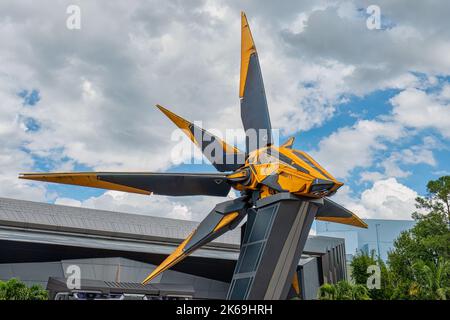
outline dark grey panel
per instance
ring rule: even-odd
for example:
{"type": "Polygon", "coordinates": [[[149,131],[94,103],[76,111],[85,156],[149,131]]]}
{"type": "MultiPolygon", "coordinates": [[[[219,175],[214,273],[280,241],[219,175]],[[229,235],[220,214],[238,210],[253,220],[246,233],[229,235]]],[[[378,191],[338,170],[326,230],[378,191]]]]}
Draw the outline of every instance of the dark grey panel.
{"type": "Polygon", "coordinates": [[[304,197],[296,196],[291,193],[287,192],[281,192],[258,200],[255,202],[256,208],[260,208],[268,205],[274,203],[278,202],[282,200],[297,201],[307,201],[311,203],[315,203],[315,204],[320,206],[324,204],[322,198],[318,199],[313,199],[309,197],[304,197]]]}
{"type": "MultiPolygon", "coordinates": [[[[288,232],[283,240],[284,244],[279,254],[277,252],[278,258],[277,265],[276,265],[266,293],[263,299],[286,299],[288,294],[297,265],[303,251],[307,237],[317,210],[317,205],[311,202],[302,201],[300,206],[297,211],[296,216],[292,223],[284,225],[288,232]]],[[[279,214],[274,224],[281,224],[285,221],[289,218],[285,218],[286,212],[282,213],[283,209],[279,214]]],[[[288,202],[288,206],[283,210],[288,210],[294,214],[296,208],[292,202],[288,202]]],[[[278,239],[275,241],[267,243],[273,245],[275,244],[279,246],[278,239]]],[[[275,234],[279,236],[282,231],[275,231],[275,234]]],[[[273,250],[276,253],[275,246],[267,249],[273,250]]]]}
{"type": "Polygon", "coordinates": [[[246,196],[218,204],[199,225],[183,250],[185,252],[189,252],[215,239],[227,231],[232,230],[245,217],[247,204],[246,201],[246,196]],[[214,230],[225,215],[232,212],[238,212],[238,216],[231,222],[218,230],[214,230]],[[219,212],[218,208],[226,213],[219,212]]]}
{"type": "Polygon", "coordinates": [[[100,180],[140,189],[162,195],[178,196],[199,195],[222,196],[227,196],[231,187],[227,182],[227,180],[224,174],[198,174],[176,173],[115,173],[98,174],[98,179],[100,180]]]}
{"type": "Polygon", "coordinates": [[[300,262],[301,266],[299,274],[299,278],[300,282],[302,299],[305,300],[310,300],[317,299],[318,290],[320,286],[320,282],[317,258],[313,257],[314,258],[310,258],[303,262],[300,262]]]}
{"type": "Polygon", "coordinates": [[[317,215],[315,216],[320,217],[333,217],[348,218],[352,217],[352,213],[351,211],[336,203],[328,198],[324,197],[323,199],[324,203],[324,205],[318,209],[317,215]]]}
{"type": "Polygon", "coordinates": [[[279,175],[274,173],[267,176],[261,183],[269,187],[270,188],[275,190],[279,192],[287,192],[287,190],[283,189],[279,183],[278,182],[279,175]]]}
{"type": "Polygon", "coordinates": [[[191,238],[183,250],[185,252],[189,252],[197,247],[201,246],[206,238],[212,233],[214,229],[223,217],[223,214],[218,213],[214,210],[212,210],[205,219],[201,222],[191,238]]]}
{"type": "Polygon", "coordinates": [[[244,196],[245,197],[240,197],[235,199],[223,202],[220,203],[215,206],[215,210],[220,213],[226,214],[232,212],[241,210],[247,205],[247,201],[248,197],[244,196]]]}
{"type": "MultiPolygon", "coordinates": [[[[265,145],[272,143],[271,125],[267,103],[262,76],[257,54],[255,52],[250,58],[249,67],[245,87],[244,95],[241,101],[241,116],[245,131],[246,130],[255,130],[259,141],[247,141],[247,153],[265,145]]],[[[247,137],[251,137],[248,134],[247,137]]]]}

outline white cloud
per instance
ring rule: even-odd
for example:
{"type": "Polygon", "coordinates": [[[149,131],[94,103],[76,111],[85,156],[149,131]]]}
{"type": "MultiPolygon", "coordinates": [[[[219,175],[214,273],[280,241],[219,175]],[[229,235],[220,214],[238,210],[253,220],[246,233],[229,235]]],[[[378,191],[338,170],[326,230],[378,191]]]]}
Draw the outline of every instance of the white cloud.
{"type": "Polygon", "coordinates": [[[367,181],[372,182],[389,177],[402,178],[410,176],[412,172],[404,170],[400,166],[404,164],[425,164],[434,167],[438,164],[431,149],[431,148],[436,147],[435,141],[429,137],[425,137],[423,145],[415,145],[409,148],[406,148],[399,151],[394,151],[386,158],[376,165],[377,168],[382,168],[384,172],[365,171],[360,174],[361,182],[367,181]]]}
{"type": "Polygon", "coordinates": [[[384,178],[384,174],[374,171],[364,171],[360,173],[360,181],[363,182],[374,182],[378,180],[380,180],[384,178]]]}
{"type": "Polygon", "coordinates": [[[450,102],[450,84],[446,84],[442,89],[440,96],[440,97],[443,101],[450,102]]]}
{"type": "Polygon", "coordinates": [[[365,218],[390,219],[399,220],[405,219],[410,221],[412,212],[417,210],[415,207],[415,199],[418,195],[417,192],[400,183],[394,178],[388,178],[388,179],[376,181],[372,187],[362,192],[359,198],[353,197],[349,188],[345,186],[336,195],[333,200],[337,201],[361,217],[365,218]]]}
{"type": "Polygon", "coordinates": [[[409,88],[403,91],[390,100],[394,107],[393,112],[395,120],[408,127],[411,127],[419,129],[434,128],[438,130],[444,137],[449,138],[450,136],[450,105],[448,101],[443,101],[446,97],[447,91],[447,87],[444,87],[443,95],[437,94],[428,94],[424,91],[413,88],[409,88]]]}
{"type": "Polygon", "coordinates": [[[343,81],[351,92],[362,95],[375,89],[388,88],[405,88],[412,85],[417,80],[411,75],[407,75],[412,71],[420,72],[430,75],[450,74],[450,58],[447,53],[450,49],[449,39],[450,35],[447,19],[443,17],[442,10],[449,9],[447,1],[437,1],[425,4],[411,3],[407,1],[382,1],[376,4],[381,7],[382,25],[391,20],[390,27],[384,30],[369,30],[366,26],[366,17],[362,12],[373,2],[367,1],[336,1],[327,7],[317,9],[309,13],[304,28],[297,32],[286,30],[284,38],[291,47],[291,53],[299,59],[317,62],[327,60],[334,61],[349,66],[353,66],[353,71],[339,80],[343,81]],[[419,7],[426,11],[428,19],[424,18],[425,14],[419,13],[419,7]],[[437,17],[431,24],[431,17],[437,17]],[[397,2],[403,3],[400,7],[397,2]],[[438,16],[444,19],[439,21],[438,16]]]}
{"type": "Polygon", "coordinates": [[[326,166],[327,170],[337,177],[346,177],[354,168],[361,167],[368,167],[373,165],[375,152],[379,150],[384,150],[387,148],[384,142],[398,139],[404,135],[404,131],[402,127],[395,123],[391,122],[382,122],[375,120],[360,120],[354,126],[340,128],[329,136],[321,140],[318,146],[318,150],[311,152],[314,158],[326,166]]]}
{"type": "Polygon", "coordinates": [[[200,196],[188,197],[172,197],[155,195],[149,196],[127,193],[116,191],[107,191],[104,194],[81,201],[68,198],[58,198],[54,201],[57,204],[80,207],[130,213],[181,219],[188,220],[201,221],[218,203],[230,200],[235,197],[234,192],[230,192],[229,197],[204,197],[200,196]]]}

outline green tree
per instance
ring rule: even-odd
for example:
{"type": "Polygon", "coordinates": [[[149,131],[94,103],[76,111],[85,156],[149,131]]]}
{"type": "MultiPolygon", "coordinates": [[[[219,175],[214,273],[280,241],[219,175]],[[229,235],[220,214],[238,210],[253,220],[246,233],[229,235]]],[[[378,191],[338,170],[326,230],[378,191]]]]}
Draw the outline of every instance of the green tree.
{"type": "Polygon", "coordinates": [[[352,284],[346,281],[340,281],[335,284],[326,284],[322,285],[319,289],[318,298],[321,300],[370,300],[367,288],[363,285],[356,284],[352,284]]]}
{"type": "Polygon", "coordinates": [[[443,207],[443,211],[447,214],[447,221],[450,221],[450,176],[443,176],[436,180],[429,181],[427,185],[427,189],[430,195],[429,200],[433,203],[441,203],[443,207]]]}
{"type": "Polygon", "coordinates": [[[5,282],[0,280],[0,300],[48,300],[48,295],[47,291],[42,288],[42,287],[38,285],[34,285],[28,288],[24,283],[17,279],[13,278],[5,282]]]}
{"type": "Polygon", "coordinates": [[[350,264],[351,268],[351,278],[355,283],[360,285],[367,286],[367,281],[370,275],[371,275],[368,271],[369,266],[376,265],[380,267],[381,274],[380,275],[380,288],[378,289],[375,288],[367,290],[372,300],[378,300],[389,299],[392,295],[393,291],[391,278],[393,278],[388,268],[382,259],[378,258],[380,257],[375,258],[375,251],[372,251],[370,255],[364,252],[361,252],[355,256],[352,260],[350,264]]]}
{"type": "MultiPolygon", "coordinates": [[[[422,212],[415,212],[412,216],[417,222],[415,226],[410,230],[402,232],[399,237],[395,240],[393,249],[388,255],[388,262],[392,277],[392,283],[395,288],[393,294],[393,298],[402,299],[422,299],[426,297],[422,294],[425,292],[424,279],[419,274],[419,270],[424,271],[426,270],[427,274],[436,274],[441,267],[441,265],[445,266],[450,259],[450,240],[448,198],[449,200],[450,176],[446,176],[434,181],[430,181],[427,185],[428,195],[425,197],[418,197],[416,200],[416,207],[422,212]]],[[[444,282],[443,286],[448,286],[444,282]]]]}
{"type": "Polygon", "coordinates": [[[431,262],[427,263],[421,260],[416,261],[413,265],[414,279],[414,288],[416,288],[416,298],[432,300],[447,300],[450,296],[450,262],[440,258],[438,261],[437,265],[431,262]]]}
{"type": "Polygon", "coordinates": [[[417,205],[415,206],[418,208],[423,209],[428,212],[440,213],[446,216],[447,226],[450,227],[450,176],[443,176],[436,180],[432,180],[427,183],[427,189],[428,195],[425,197],[420,197],[416,198],[417,205]]]}
{"type": "Polygon", "coordinates": [[[377,262],[374,256],[374,251],[371,252],[371,255],[367,254],[366,252],[360,251],[352,260],[350,264],[351,268],[351,277],[354,282],[358,284],[366,285],[369,274],[366,272],[369,266],[377,264],[377,262]]]}

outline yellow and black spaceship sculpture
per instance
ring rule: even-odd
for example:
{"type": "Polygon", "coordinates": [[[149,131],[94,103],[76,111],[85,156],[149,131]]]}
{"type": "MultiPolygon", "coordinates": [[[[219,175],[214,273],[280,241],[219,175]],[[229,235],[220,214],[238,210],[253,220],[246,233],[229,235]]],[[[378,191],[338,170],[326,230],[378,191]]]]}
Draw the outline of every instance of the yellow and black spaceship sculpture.
{"type": "Polygon", "coordinates": [[[238,149],[159,105],[157,107],[195,143],[220,173],[166,173],[130,172],[30,173],[21,174],[19,178],[76,185],[150,195],[188,196],[199,195],[227,197],[232,187],[240,192],[240,197],[217,204],[195,230],[143,281],[144,285],[169,268],[180,262],[195,250],[236,227],[247,217],[242,229],[241,249],[228,294],[228,299],[285,299],[291,290],[298,290],[295,280],[295,271],[314,219],[346,224],[366,228],[366,224],[353,213],[329,199],[343,184],[337,180],[306,152],[293,149],[294,137],[279,146],[273,144],[272,130],[258,56],[246,16],[241,14],[241,63],[239,92],[242,122],[247,135],[245,152],[238,149]]]}

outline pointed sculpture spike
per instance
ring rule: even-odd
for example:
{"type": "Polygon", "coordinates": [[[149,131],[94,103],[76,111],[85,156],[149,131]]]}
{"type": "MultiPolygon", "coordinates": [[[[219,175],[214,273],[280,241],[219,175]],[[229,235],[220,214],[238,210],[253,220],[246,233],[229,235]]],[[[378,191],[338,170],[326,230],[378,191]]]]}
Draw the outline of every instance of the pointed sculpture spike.
{"type": "Polygon", "coordinates": [[[239,98],[244,96],[245,87],[249,66],[250,60],[250,56],[255,53],[256,53],[256,49],[250,29],[245,13],[241,11],[241,64],[240,79],[240,83],[239,98]]]}
{"type": "Polygon", "coordinates": [[[338,204],[326,197],[324,197],[324,206],[320,207],[316,215],[316,220],[326,221],[331,222],[343,224],[364,228],[368,228],[368,225],[355,214],[349,210],[338,204]]]}
{"type": "Polygon", "coordinates": [[[157,103],[156,107],[162,112],[176,125],[181,129],[196,146],[200,148],[203,153],[214,166],[218,170],[222,172],[236,170],[244,164],[245,158],[244,154],[237,148],[228,144],[218,137],[199,127],[187,120],[170,111],[157,103]],[[214,155],[207,153],[212,150],[217,151],[214,155]],[[217,156],[219,150],[221,151],[222,157],[217,156]]]}
{"type": "Polygon", "coordinates": [[[171,267],[180,262],[199,248],[217,238],[224,233],[234,228],[243,219],[246,214],[246,197],[242,197],[218,204],[202,221],[197,228],[155,269],[153,271],[142,283],[144,285],[148,283],[160,274],[171,267]]]}
{"type": "Polygon", "coordinates": [[[295,137],[293,136],[291,137],[281,145],[281,147],[286,148],[292,149],[293,143],[294,145],[295,137]]]}
{"type": "Polygon", "coordinates": [[[155,269],[154,269],[152,273],[146,277],[147,278],[141,282],[144,286],[157,276],[177,263],[184,259],[187,255],[183,250],[193,235],[195,231],[194,231],[174,250],[172,254],[171,254],[155,269]]]}
{"type": "Polygon", "coordinates": [[[245,13],[241,12],[241,59],[240,82],[240,87],[239,92],[241,108],[241,117],[244,128],[246,132],[246,153],[248,154],[254,150],[273,144],[272,130],[270,118],[259,60],[255,45],[245,13]]]}

